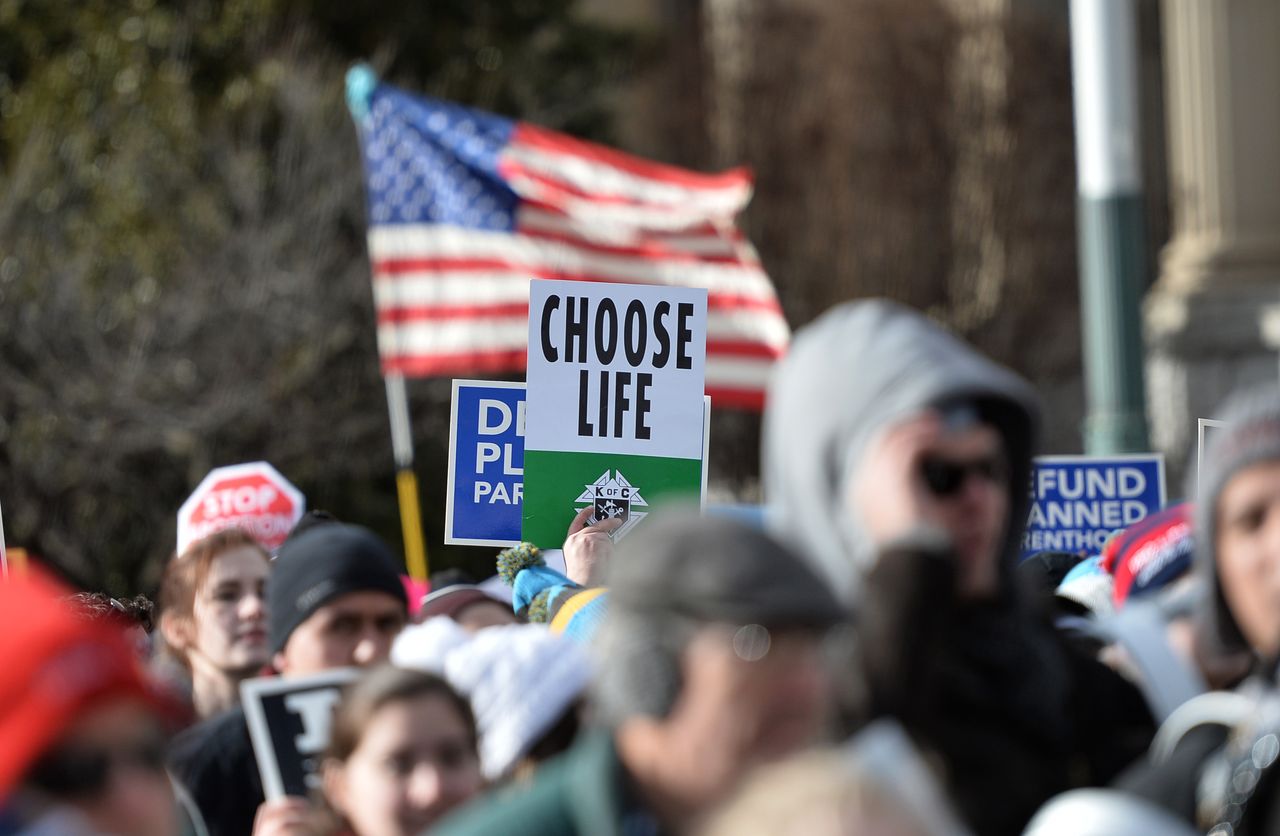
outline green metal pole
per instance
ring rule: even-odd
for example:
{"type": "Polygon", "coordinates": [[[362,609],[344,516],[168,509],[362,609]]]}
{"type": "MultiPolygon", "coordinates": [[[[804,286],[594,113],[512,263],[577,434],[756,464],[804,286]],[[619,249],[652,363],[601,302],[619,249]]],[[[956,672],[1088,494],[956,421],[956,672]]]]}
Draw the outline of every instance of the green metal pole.
{"type": "Polygon", "coordinates": [[[1082,326],[1088,410],[1084,425],[1085,450],[1092,455],[1149,451],[1145,401],[1144,359],[1139,297],[1146,276],[1144,206],[1141,178],[1140,115],[1138,104],[1136,13],[1133,0],[1071,0],[1071,18],[1076,148],[1078,167],[1078,222],[1082,326]]]}

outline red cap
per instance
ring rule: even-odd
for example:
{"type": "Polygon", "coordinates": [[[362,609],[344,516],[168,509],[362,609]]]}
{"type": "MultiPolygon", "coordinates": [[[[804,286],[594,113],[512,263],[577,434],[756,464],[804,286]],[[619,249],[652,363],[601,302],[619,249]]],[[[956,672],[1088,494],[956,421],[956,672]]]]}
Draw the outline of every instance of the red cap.
{"type": "Polygon", "coordinates": [[[1188,503],[1179,503],[1150,515],[1113,538],[1104,549],[1101,564],[1114,578],[1113,599],[1116,609],[1123,607],[1127,600],[1156,591],[1190,571],[1193,559],[1192,510],[1188,503]]]}
{"type": "Polygon", "coordinates": [[[61,599],[72,591],[33,569],[23,576],[0,582],[0,705],[0,800],[5,799],[33,763],[83,710],[112,698],[134,695],[151,704],[157,704],[123,624],[83,618],[61,599]]]}

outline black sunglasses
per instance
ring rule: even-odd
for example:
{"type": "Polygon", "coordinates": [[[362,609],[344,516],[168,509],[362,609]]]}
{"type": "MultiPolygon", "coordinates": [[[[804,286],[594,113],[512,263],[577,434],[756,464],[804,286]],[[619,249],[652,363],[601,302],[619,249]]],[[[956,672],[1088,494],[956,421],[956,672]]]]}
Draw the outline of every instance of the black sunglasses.
{"type": "Polygon", "coordinates": [[[958,494],[970,475],[976,475],[994,484],[1005,484],[1009,476],[1007,466],[1002,456],[994,455],[966,461],[959,461],[931,456],[923,460],[921,469],[923,478],[930,491],[938,497],[950,497],[958,494]]]}
{"type": "Polygon", "coordinates": [[[88,747],[73,745],[58,748],[44,754],[27,774],[27,782],[55,796],[66,798],[88,798],[100,795],[106,790],[114,770],[129,767],[150,772],[163,772],[165,749],[163,741],[156,738],[136,741],[111,748],[88,747]]]}

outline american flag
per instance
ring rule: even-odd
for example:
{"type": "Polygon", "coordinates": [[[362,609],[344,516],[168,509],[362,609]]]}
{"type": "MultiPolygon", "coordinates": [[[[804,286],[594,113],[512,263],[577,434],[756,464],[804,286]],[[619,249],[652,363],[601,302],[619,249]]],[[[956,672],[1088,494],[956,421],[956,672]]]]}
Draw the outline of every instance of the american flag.
{"type": "Polygon", "coordinates": [[[537,278],[705,287],[708,291],[707,391],[717,404],[760,409],[770,368],[786,349],[790,333],[775,293],[752,248],[732,222],[750,199],[752,182],[746,169],[708,175],[655,163],[539,127],[444,102],[413,96],[381,83],[374,88],[359,124],[370,207],[368,242],[378,326],[378,344],[384,373],[423,376],[513,371],[525,368],[529,279],[537,278]]]}

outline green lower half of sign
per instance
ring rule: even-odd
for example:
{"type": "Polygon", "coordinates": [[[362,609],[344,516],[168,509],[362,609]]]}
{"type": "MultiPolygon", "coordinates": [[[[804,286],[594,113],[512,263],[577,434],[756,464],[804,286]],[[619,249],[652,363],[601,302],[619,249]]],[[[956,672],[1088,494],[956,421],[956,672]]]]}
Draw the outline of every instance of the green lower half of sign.
{"type": "Polygon", "coordinates": [[[601,513],[619,516],[624,520],[622,531],[625,536],[659,506],[672,501],[698,502],[700,496],[703,464],[700,460],[591,453],[573,453],[526,450],[524,456],[524,485],[522,539],[545,549],[560,548],[577,509],[594,503],[601,513]]]}

